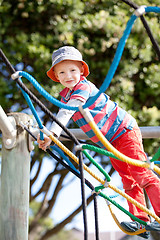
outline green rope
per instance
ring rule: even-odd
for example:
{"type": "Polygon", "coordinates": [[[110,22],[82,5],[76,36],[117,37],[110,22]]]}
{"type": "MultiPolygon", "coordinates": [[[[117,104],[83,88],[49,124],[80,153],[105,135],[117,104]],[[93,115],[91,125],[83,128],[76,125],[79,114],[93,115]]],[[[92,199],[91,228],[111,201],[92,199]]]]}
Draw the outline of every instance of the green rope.
{"type": "Polygon", "coordinates": [[[106,173],[102,167],[95,161],[87,151],[84,150],[82,151],[87,158],[94,164],[105,177],[107,181],[108,182],[112,181],[111,180],[110,176],[106,173]]]}
{"type": "Polygon", "coordinates": [[[150,161],[151,162],[153,162],[157,160],[160,156],[160,146],[158,150],[150,161]]]}
{"type": "Polygon", "coordinates": [[[113,200],[109,197],[103,193],[98,191],[103,190],[101,189],[105,188],[102,184],[101,186],[95,187],[95,190],[98,194],[99,195],[104,198],[106,199],[122,211],[131,218],[136,221],[140,223],[141,224],[145,225],[146,227],[147,223],[140,219],[136,217],[132,214],[129,212],[115,201],[113,200]]]}
{"type": "Polygon", "coordinates": [[[92,150],[96,152],[104,155],[107,156],[120,160],[119,158],[118,158],[112,153],[108,151],[95,146],[87,144],[83,145],[82,144],[82,149],[85,149],[92,150]]]}
{"type": "MultiPolygon", "coordinates": [[[[97,147],[92,145],[86,144],[84,145],[82,145],[82,149],[84,149],[83,151],[82,151],[85,155],[100,171],[105,177],[107,180],[107,182],[110,182],[111,180],[110,176],[106,173],[102,167],[95,161],[85,149],[86,149],[91,150],[104,155],[110,157],[120,160],[119,158],[118,158],[112,153],[108,151],[97,147]]],[[[99,195],[105,199],[106,199],[113,204],[127,215],[134,220],[146,226],[147,224],[147,223],[140,219],[136,217],[120,205],[115,201],[113,200],[109,197],[100,191],[106,187],[102,185],[101,186],[95,187],[95,192],[99,195]]],[[[153,157],[151,160],[151,162],[154,161],[158,159],[160,155],[160,147],[157,152],[153,157]]]]}

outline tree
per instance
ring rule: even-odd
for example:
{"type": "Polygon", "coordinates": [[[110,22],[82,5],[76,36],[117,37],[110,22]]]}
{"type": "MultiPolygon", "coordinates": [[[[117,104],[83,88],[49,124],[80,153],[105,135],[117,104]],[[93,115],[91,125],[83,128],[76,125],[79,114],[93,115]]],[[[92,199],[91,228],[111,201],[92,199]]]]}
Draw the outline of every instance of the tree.
{"type": "MultiPolygon", "coordinates": [[[[0,12],[1,16],[0,27],[0,46],[16,70],[22,70],[28,72],[35,77],[38,81],[50,94],[59,99],[58,93],[61,89],[61,85],[55,84],[47,78],[46,71],[51,67],[51,55],[53,50],[64,45],[73,45],[79,49],[82,53],[84,58],[90,67],[90,74],[88,79],[100,87],[108,71],[115,53],[119,40],[133,11],[134,10],[122,1],[115,0],[111,1],[95,0],[85,1],[75,0],[39,0],[35,1],[27,0],[19,0],[11,1],[7,0],[0,3],[0,12]]],[[[137,19],[125,47],[123,55],[115,75],[110,86],[107,90],[108,95],[121,106],[130,112],[137,120],[140,126],[146,126],[151,125],[158,126],[160,122],[160,118],[159,85],[160,83],[158,71],[159,67],[159,61],[140,19],[137,19]]],[[[32,189],[34,184],[37,180],[41,170],[42,164],[45,160],[45,154],[36,147],[32,153],[31,170],[37,165],[37,170],[34,176],[31,180],[31,202],[43,192],[43,198],[39,209],[30,225],[30,232],[35,231],[39,227],[39,219],[48,217],[56,202],[58,194],[64,187],[64,181],[69,174],[67,170],[55,162],[53,172],[48,175],[39,190],[34,195],[32,189]],[[51,199],[47,199],[48,193],[56,176],[58,179],[55,183],[51,199]]],[[[6,112],[17,111],[30,112],[26,103],[21,93],[17,88],[15,82],[10,79],[10,75],[4,63],[0,62],[0,101],[2,106],[6,112]]],[[[146,14],[146,18],[153,34],[159,44],[159,24],[160,18],[158,14],[146,14]]],[[[57,107],[47,102],[27,81],[23,80],[29,89],[54,113],[57,111],[57,107]]],[[[151,155],[155,152],[159,145],[159,140],[144,140],[146,152],[151,155]]],[[[159,6],[159,0],[137,0],[133,2],[138,5],[159,6]]],[[[60,224],[54,227],[55,232],[63,228],[81,209],[77,208],[68,220],[66,219],[60,224]]],[[[49,125],[51,120],[46,115],[41,113],[44,125],[49,125]]],[[[64,143],[71,149],[73,148],[73,143],[64,143]]],[[[70,127],[75,127],[74,123],[70,123],[70,127]]],[[[40,108],[36,106],[38,113],[40,108]]],[[[111,174],[115,171],[111,169],[111,174]]],[[[106,163],[105,167],[110,164],[106,163]]]]}

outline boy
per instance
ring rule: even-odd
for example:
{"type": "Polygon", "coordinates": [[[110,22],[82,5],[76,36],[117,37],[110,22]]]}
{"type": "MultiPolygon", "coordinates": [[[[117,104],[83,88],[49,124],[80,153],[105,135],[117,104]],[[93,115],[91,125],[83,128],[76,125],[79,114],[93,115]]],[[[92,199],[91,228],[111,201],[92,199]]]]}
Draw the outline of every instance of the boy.
{"type": "MultiPolygon", "coordinates": [[[[114,101],[113,103],[106,94],[102,93],[97,99],[89,108],[95,122],[103,134],[114,147],[122,153],[131,158],[144,161],[146,160],[146,154],[144,153],[141,134],[135,119],[125,111],[118,106],[114,101]]],[[[65,87],[60,94],[62,97],[61,101],[70,106],[78,106],[84,104],[93,97],[94,97],[99,90],[90,82],[86,78],[89,74],[89,68],[85,61],[83,61],[81,53],[73,47],[68,46],[64,46],[53,52],[52,59],[52,66],[47,73],[47,74],[53,81],[61,83],[65,87]]],[[[118,172],[122,179],[124,189],[126,193],[140,203],[145,205],[145,200],[143,190],[144,187],[156,214],[160,217],[160,179],[151,171],[149,169],[133,166],[121,161],[116,160],[111,158],[111,162],[116,171],[118,172]]],[[[66,125],[71,117],[85,133],[90,139],[101,147],[104,147],[98,139],[79,111],[60,109],[57,115],[57,119],[64,125],[66,125]]],[[[150,222],[148,215],[131,203],[128,202],[130,212],[135,216],[146,222],[150,222]]],[[[132,222],[121,222],[122,226],[128,231],[134,232],[142,227],[138,222],[134,221],[132,222]]],[[[38,138],[39,147],[45,150],[51,144],[51,139],[45,136],[43,142],[38,138]]],[[[50,130],[55,136],[59,137],[62,130],[54,121],[50,130]]],[[[146,230],[160,231],[160,224],[155,221],[146,226],[146,230]]],[[[149,232],[143,233],[139,235],[144,238],[149,238],[149,232]]]]}

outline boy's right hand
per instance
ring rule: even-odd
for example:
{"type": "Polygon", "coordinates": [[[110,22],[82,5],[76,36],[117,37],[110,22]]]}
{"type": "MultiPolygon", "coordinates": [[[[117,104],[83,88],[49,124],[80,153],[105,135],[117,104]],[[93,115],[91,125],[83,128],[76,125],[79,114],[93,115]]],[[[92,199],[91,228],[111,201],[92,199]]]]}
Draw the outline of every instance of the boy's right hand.
{"type": "Polygon", "coordinates": [[[42,140],[40,140],[40,134],[38,134],[37,139],[37,140],[39,147],[40,148],[45,151],[46,151],[46,148],[50,145],[52,141],[48,136],[44,135],[44,139],[42,140]]]}

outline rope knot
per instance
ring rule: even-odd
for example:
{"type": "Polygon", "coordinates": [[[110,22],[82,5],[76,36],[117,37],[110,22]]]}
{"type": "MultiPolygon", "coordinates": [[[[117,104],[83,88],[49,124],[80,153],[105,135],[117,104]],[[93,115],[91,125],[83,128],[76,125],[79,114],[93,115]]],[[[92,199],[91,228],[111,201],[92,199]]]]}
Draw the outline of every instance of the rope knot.
{"type": "Polygon", "coordinates": [[[147,163],[151,166],[149,168],[150,170],[154,170],[154,162],[151,162],[149,158],[147,156],[147,163]]]}
{"type": "Polygon", "coordinates": [[[147,6],[143,5],[141,6],[135,10],[134,14],[138,17],[139,17],[145,13],[145,9],[146,7],[147,6]]]}

